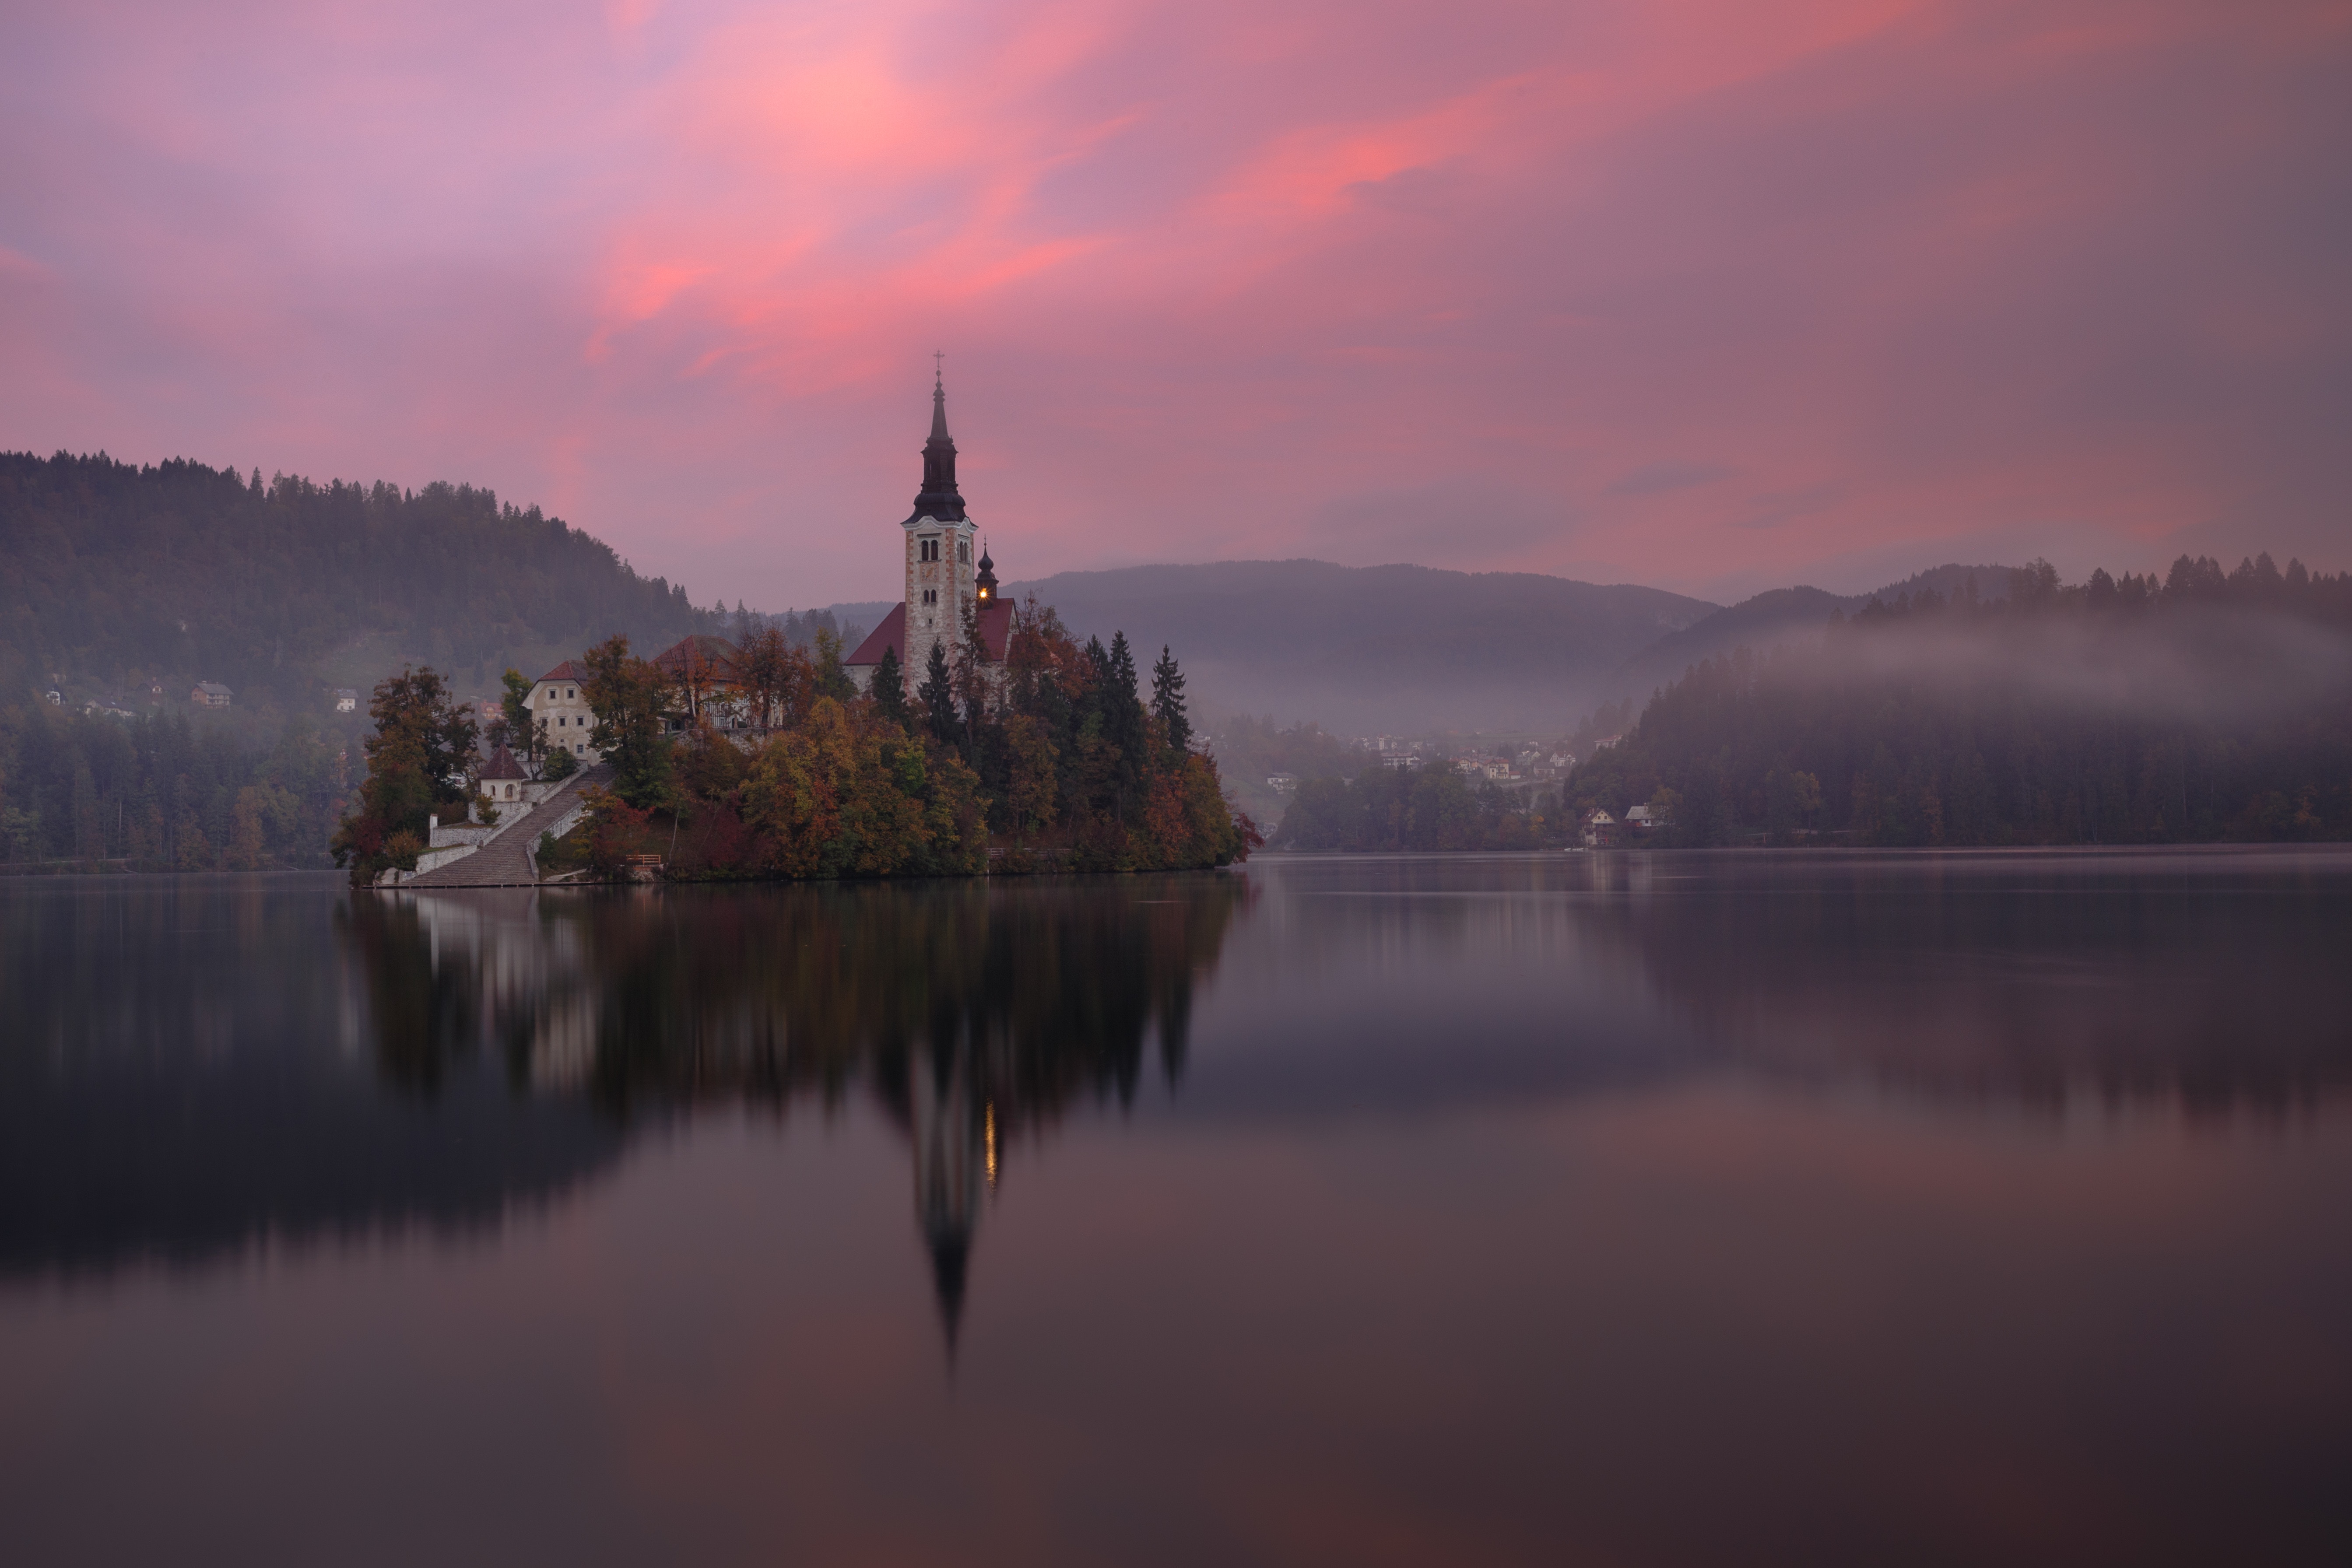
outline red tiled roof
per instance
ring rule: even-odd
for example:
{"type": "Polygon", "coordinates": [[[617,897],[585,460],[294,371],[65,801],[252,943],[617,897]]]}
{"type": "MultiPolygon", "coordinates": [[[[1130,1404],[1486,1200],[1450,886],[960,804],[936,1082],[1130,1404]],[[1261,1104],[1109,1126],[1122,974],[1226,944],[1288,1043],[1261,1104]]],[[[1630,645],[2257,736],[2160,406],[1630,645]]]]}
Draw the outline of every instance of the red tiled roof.
{"type": "Polygon", "coordinates": [[[674,675],[683,674],[689,659],[698,656],[709,677],[727,682],[740,679],[738,649],[725,639],[715,636],[697,635],[681,640],[654,658],[653,663],[674,675]]]}
{"type": "Polygon", "coordinates": [[[980,608],[977,616],[978,630],[990,659],[1001,664],[1006,658],[1014,614],[1014,606],[1011,602],[994,601],[980,608]]]}
{"type": "Polygon", "coordinates": [[[584,672],[576,668],[572,661],[567,659],[540,678],[540,681],[585,681],[584,672]]]}
{"type": "MultiPolygon", "coordinates": [[[[851,667],[868,667],[877,665],[886,647],[894,653],[903,666],[906,662],[905,606],[903,603],[894,606],[883,620],[844,663],[851,667]]],[[[1015,611],[1013,603],[1001,601],[980,607],[977,616],[978,631],[991,661],[1001,663],[1005,659],[1015,611]]]]}
{"type": "Polygon", "coordinates": [[[903,602],[893,606],[882,621],[844,662],[850,666],[878,666],[885,648],[893,652],[903,665],[905,658],[905,607],[903,602]]]}

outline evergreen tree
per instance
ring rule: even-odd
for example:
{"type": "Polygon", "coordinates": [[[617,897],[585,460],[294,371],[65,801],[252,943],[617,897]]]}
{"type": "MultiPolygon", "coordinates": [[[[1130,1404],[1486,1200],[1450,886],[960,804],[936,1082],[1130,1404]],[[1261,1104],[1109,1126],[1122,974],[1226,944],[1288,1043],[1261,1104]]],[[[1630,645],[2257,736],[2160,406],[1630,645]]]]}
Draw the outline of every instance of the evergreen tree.
{"type": "Polygon", "coordinates": [[[1153,668],[1152,710],[1160,721],[1171,750],[1180,753],[1187,750],[1192,732],[1183,695],[1185,681],[1169,647],[1164,644],[1162,654],[1153,668]]]}
{"type": "Polygon", "coordinates": [[[527,703],[535,683],[522,676],[520,671],[509,667],[502,675],[501,715],[492,727],[491,744],[506,744],[528,768],[548,748],[527,703]]]}
{"type": "Polygon", "coordinates": [[[918,695],[933,736],[946,745],[957,742],[961,717],[944,644],[934,642],[930,652],[926,675],[918,695]]]}
{"type": "Polygon", "coordinates": [[[886,646],[875,670],[871,693],[878,715],[903,730],[910,731],[912,727],[901,665],[895,647],[886,646]]]}
{"type": "Polygon", "coordinates": [[[1146,760],[1148,731],[1145,709],[1138,689],[1138,673],[1130,647],[1122,631],[1116,631],[1105,666],[1107,687],[1103,710],[1106,736],[1119,752],[1117,774],[1118,794],[1118,817],[1127,821],[1129,807],[1136,803],[1146,760]]]}

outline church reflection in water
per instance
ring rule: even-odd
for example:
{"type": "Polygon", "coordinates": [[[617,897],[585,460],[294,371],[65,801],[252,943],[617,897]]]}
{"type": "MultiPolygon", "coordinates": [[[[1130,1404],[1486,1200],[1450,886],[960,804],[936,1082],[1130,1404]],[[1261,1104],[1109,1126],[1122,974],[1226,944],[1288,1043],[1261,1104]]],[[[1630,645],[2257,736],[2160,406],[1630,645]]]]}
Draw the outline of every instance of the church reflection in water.
{"type": "Polygon", "coordinates": [[[0,1279],[234,1265],[256,1253],[425,1233],[485,1236],[613,1173],[637,1134],[707,1108],[878,1107],[907,1142],[916,1217],[952,1344],[981,1214],[992,1184],[1067,1115],[1179,1081],[1205,982],[1215,973],[1214,1066],[1184,1084],[1183,1118],[1310,1127],[1366,1110],[1419,1119],[1465,1107],[1520,1108],[1727,1074],[1797,1095],[1867,1091],[2060,1125],[2078,1111],[2167,1107],[2198,1118],[2297,1116],[2352,1091],[2352,971],[2338,951],[2352,911],[2352,859],[2282,856],[1860,858],[1700,855],[1270,861],[1238,874],[891,885],[363,894],[299,879],[120,879],[4,889],[0,922],[0,1279]]]}
{"type": "Polygon", "coordinates": [[[1147,1071],[1174,1085],[1182,1072],[1193,986],[1211,971],[1249,885],[1238,876],[1203,876],[1016,886],[943,885],[920,891],[876,886],[542,895],[483,891],[353,900],[345,929],[364,983],[376,1058],[388,1081],[427,1099],[465,1070],[491,1065],[529,1099],[583,1099],[619,1130],[712,1101],[772,1107],[867,1093],[904,1130],[911,1152],[915,1210],[952,1349],[982,1201],[1008,1154],[1081,1102],[1131,1102],[1147,1071]]]}

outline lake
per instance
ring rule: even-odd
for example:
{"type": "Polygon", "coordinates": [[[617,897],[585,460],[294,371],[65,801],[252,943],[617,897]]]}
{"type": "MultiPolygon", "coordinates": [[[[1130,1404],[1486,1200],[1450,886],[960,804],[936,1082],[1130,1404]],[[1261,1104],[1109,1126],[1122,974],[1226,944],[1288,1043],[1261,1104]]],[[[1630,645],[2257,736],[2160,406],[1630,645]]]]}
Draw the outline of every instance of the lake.
{"type": "Polygon", "coordinates": [[[2344,1563],[2352,1542],[2352,854],[2283,850],[1843,856],[1761,852],[1262,859],[1226,874],[944,884],[362,895],[314,877],[0,880],[0,1556],[12,1563],[2344,1563]]]}

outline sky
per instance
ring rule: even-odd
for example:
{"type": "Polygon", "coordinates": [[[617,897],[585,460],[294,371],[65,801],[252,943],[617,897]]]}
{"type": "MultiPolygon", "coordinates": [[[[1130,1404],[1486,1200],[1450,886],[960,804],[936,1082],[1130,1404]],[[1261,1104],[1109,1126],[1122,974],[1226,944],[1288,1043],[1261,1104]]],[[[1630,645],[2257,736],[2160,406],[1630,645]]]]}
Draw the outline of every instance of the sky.
{"type": "Polygon", "coordinates": [[[1148,562],[1302,557],[1639,582],[1723,601],[1791,582],[1855,592],[1952,559],[2147,570],[2184,551],[2352,564],[2352,3],[1930,0],[1182,0],[682,4],[677,0],[405,0],[400,5],[21,0],[0,9],[0,449],[89,451],[367,481],[467,481],[561,515],[708,604],[775,609],[897,595],[899,521],[917,490],[936,351],[943,361],[965,494],[1007,579],[1148,562]]]}

